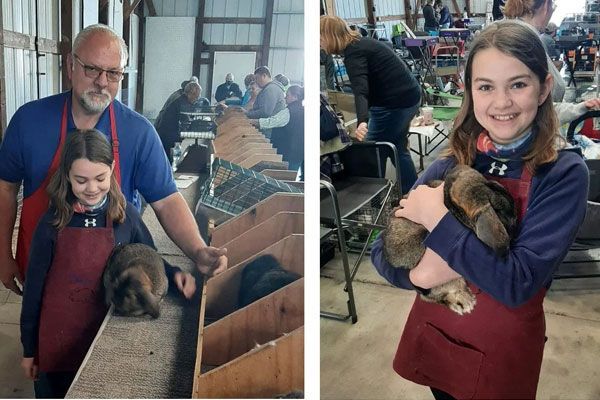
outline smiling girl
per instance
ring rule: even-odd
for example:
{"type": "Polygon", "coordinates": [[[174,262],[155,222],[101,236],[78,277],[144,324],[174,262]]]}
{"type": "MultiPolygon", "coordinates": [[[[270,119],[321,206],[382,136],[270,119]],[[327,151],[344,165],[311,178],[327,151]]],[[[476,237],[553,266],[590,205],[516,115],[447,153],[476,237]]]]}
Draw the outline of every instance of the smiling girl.
{"type": "Polygon", "coordinates": [[[553,273],[565,256],[585,215],[588,183],[588,172],[581,157],[572,152],[562,150],[558,132],[558,123],[550,94],[553,83],[542,44],[536,33],[519,21],[501,21],[490,25],[473,42],[465,73],[465,98],[455,122],[449,148],[444,157],[434,162],[420,178],[395,215],[423,225],[430,232],[424,243],[428,247],[418,266],[410,271],[392,267],[384,258],[381,237],[374,244],[371,257],[377,271],[395,286],[423,291],[461,276],[465,278],[477,299],[473,312],[461,316],[440,305],[423,301],[417,295],[403,332],[393,364],[398,375],[431,388],[435,398],[474,398],[535,399],[544,347],[545,322],[543,304],[545,294],[551,284],[553,273]],[[485,245],[447,210],[443,201],[443,187],[430,188],[423,183],[442,178],[456,164],[470,165],[486,177],[502,184],[514,198],[520,224],[507,255],[503,258],[485,245]]]}
{"type": "MultiPolygon", "coordinates": [[[[107,312],[102,285],[102,276],[107,259],[116,244],[141,243],[154,247],[152,237],[134,206],[126,202],[115,177],[113,153],[110,145],[103,134],[96,130],[80,130],[68,134],[58,168],[49,185],[50,207],[37,226],[33,239],[25,283],[21,316],[21,339],[23,346],[22,367],[27,377],[34,380],[36,397],[63,398],[68,389],[107,312]]],[[[195,281],[192,276],[165,262],[165,273],[187,299],[195,293],[195,281]]]]}

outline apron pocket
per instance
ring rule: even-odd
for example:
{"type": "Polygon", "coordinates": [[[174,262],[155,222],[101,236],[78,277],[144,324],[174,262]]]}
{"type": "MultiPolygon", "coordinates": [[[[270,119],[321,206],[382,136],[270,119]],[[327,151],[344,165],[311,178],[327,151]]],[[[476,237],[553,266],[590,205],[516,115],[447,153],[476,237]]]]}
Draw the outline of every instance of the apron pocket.
{"type": "Polygon", "coordinates": [[[474,396],[476,391],[484,354],[477,350],[465,346],[454,341],[433,325],[427,323],[417,343],[417,352],[419,359],[416,364],[415,373],[424,377],[425,381],[431,382],[431,386],[462,398],[470,398],[474,396]]]}

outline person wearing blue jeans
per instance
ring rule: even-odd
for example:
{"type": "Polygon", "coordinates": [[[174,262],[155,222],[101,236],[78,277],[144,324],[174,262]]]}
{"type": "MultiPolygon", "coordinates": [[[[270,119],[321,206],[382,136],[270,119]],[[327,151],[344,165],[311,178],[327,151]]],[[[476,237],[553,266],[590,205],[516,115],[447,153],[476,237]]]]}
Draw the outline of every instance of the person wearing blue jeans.
{"type": "MultiPolygon", "coordinates": [[[[398,152],[399,164],[396,168],[400,168],[403,194],[408,193],[417,179],[416,169],[412,160],[408,144],[408,132],[411,119],[418,113],[420,102],[411,107],[391,109],[380,107],[369,107],[369,113],[368,132],[366,138],[367,141],[388,142],[394,144],[398,152]]],[[[393,157],[391,161],[395,164],[393,157]]],[[[385,166],[381,169],[385,171],[385,166]]]]}
{"type": "Polygon", "coordinates": [[[388,46],[379,41],[366,37],[361,37],[359,33],[350,29],[344,20],[338,17],[326,15],[320,18],[320,46],[326,53],[342,55],[351,84],[355,100],[357,123],[355,135],[358,140],[385,141],[393,143],[398,150],[400,161],[399,166],[403,193],[407,193],[416,180],[416,171],[409,152],[407,138],[410,121],[416,113],[421,101],[421,92],[419,84],[406,65],[388,46]]]}

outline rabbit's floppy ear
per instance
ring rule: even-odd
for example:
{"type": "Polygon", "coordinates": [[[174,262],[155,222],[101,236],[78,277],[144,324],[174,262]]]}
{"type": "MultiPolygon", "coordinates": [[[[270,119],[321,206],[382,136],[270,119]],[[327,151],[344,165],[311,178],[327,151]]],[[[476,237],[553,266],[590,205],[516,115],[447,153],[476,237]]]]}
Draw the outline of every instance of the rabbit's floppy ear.
{"type": "Polygon", "coordinates": [[[477,237],[484,243],[500,254],[506,254],[510,244],[510,238],[504,226],[498,217],[495,211],[490,204],[488,204],[482,208],[476,220],[474,229],[477,237]]]}

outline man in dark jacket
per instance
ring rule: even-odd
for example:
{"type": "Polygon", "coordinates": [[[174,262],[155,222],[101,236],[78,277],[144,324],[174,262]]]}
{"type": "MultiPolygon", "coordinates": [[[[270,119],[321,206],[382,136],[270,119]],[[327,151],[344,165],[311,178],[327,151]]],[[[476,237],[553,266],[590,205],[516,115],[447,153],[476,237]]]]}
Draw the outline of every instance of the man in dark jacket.
{"type": "Polygon", "coordinates": [[[223,101],[227,99],[235,97],[241,99],[242,97],[242,93],[238,85],[234,82],[234,78],[233,74],[229,73],[226,76],[226,82],[218,86],[216,90],[215,97],[216,101],[219,102],[223,101]]]}
{"type": "MultiPolygon", "coordinates": [[[[254,73],[256,82],[261,89],[254,103],[252,110],[248,111],[246,114],[249,119],[267,118],[272,116],[284,109],[286,106],[285,95],[283,87],[279,81],[272,80],[269,68],[265,66],[258,67],[254,73]]],[[[262,132],[269,138],[270,138],[271,129],[262,132]]]]}
{"type": "Polygon", "coordinates": [[[182,95],[172,102],[167,107],[155,123],[155,127],[159,135],[166,154],[170,162],[172,161],[171,149],[175,143],[181,141],[180,132],[180,121],[185,122],[188,116],[179,114],[182,112],[193,112],[200,108],[209,106],[210,102],[206,98],[200,97],[202,89],[198,83],[193,81],[188,83],[185,87],[182,95]]]}
{"type": "Polygon", "coordinates": [[[439,26],[439,22],[436,17],[434,9],[432,5],[432,0],[427,0],[425,6],[423,6],[423,14],[425,21],[424,25],[424,29],[426,32],[433,31],[437,31],[439,26]]]}

